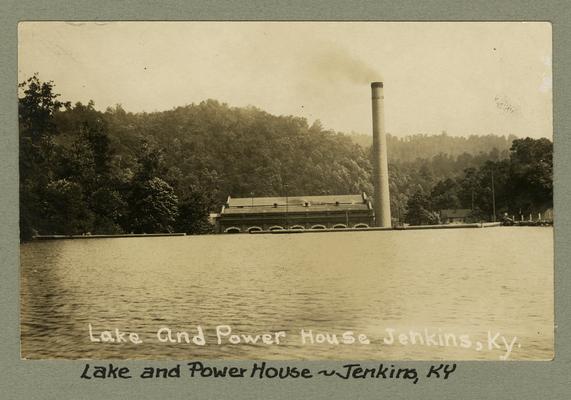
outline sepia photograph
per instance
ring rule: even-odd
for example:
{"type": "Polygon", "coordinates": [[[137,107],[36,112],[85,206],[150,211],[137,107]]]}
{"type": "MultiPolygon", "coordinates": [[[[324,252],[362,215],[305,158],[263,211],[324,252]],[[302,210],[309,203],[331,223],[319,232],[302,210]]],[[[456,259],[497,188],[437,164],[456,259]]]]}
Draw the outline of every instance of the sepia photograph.
{"type": "Polygon", "coordinates": [[[552,26],[545,22],[26,22],[18,24],[18,84],[20,247],[20,353],[22,359],[269,360],[425,360],[548,361],[554,358],[554,274],[552,26]]]}

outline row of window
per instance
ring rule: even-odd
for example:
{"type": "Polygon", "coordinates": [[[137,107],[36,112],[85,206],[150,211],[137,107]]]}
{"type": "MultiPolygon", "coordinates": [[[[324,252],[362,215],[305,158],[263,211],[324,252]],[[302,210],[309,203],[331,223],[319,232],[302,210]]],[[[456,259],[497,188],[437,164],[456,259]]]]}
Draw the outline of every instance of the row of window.
{"type": "MultiPolygon", "coordinates": [[[[227,233],[238,233],[242,232],[241,228],[233,226],[225,229],[224,232],[227,233]]],[[[263,231],[263,228],[258,226],[253,226],[244,231],[250,233],[255,232],[259,232],[263,231]]],[[[272,231],[287,230],[284,227],[277,225],[269,227],[268,231],[272,231]]],[[[318,230],[323,230],[328,228],[324,225],[318,224],[311,226],[310,230],[311,229],[318,230]]],[[[301,225],[295,225],[288,228],[291,230],[305,230],[305,227],[301,225]]],[[[347,225],[343,224],[337,224],[332,227],[334,229],[348,229],[347,225]]],[[[369,226],[364,223],[360,223],[353,226],[353,229],[358,228],[368,228],[369,226]]]]}

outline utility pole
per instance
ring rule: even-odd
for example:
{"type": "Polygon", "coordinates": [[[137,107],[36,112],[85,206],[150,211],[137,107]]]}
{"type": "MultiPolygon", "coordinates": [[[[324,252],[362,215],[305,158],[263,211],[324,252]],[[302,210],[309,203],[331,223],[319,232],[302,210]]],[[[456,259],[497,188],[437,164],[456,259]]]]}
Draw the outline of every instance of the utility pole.
{"type": "Polygon", "coordinates": [[[285,197],[286,201],[286,219],[285,227],[287,230],[289,226],[288,215],[289,208],[288,201],[288,185],[286,184],[284,184],[285,197]]]}
{"type": "Polygon", "coordinates": [[[493,222],[496,222],[496,211],[495,196],[494,177],[494,171],[492,166],[491,175],[491,179],[492,197],[493,215],[493,222]]]}

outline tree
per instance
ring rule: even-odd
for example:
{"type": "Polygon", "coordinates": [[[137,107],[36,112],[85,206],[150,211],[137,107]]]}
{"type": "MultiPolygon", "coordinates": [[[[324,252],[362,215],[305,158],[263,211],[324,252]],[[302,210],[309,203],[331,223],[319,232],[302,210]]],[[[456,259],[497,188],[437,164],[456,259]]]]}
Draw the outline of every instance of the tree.
{"type": "MultiPolygon", "coordinates": [[[[496,216],[505,212],[509,214],[530,213],[541,212],[553,206],[553,173],[552,158],[553,146],[551,141],[545,138],[539,139],[526,138],[513,140],[509,159],[500,158],[495,161],[489,160],[484,162],[477,168],[471,168],[465,169],[463,176],[458,179],[458,197],[464,209],[474,207],[474,214],[483,219],[488,219],[492,217],[495,199],[496,216]]],[[[491,151],[492,156],[498,152],[491,151]]]]}
{"type": "Polygon", "coordinates": [[[57,100],[60,95],[53,92],[54,86],[53,81],[43,82],[39,80],[38,74],[36,74],[18,85],[20,90],[19,105],[18,109],[20,129],[20,136],[30,137],[35,143],[45,136],[55,135],[57,131],[54,121],[55,114],[63,107],[69,107],[70,103],[57,100]]]}
{"type": "Polygon", "coordinates": [[[93,215],[84,201],[81,186],[75,182],[71,182],[65,179],[61,179],[49,183],[42,197],[44,205],[44,226],[42,227],[46,233],[52,233],[70,235],[90,232],[92,227],[93,219],[93,215]]]}
{"type": "Polygon", "coordinates": [[[460,201],[458,197],[458,191],[459,187],[455,180],[448,178],[448,179],[440,181],[433,187],[430,195],[432,208],[433,210],[452,209],[456,209],[461,207],[460,201]]]}
{"type": "Polygon", "coordinates": [[[54,137],[58,131],[54,121],[54,115],[63,107],[68,107],[69,103],[61,102],[57,99],[60,95],[53,92],[53,82],[41,82],[36,74],[34,76],[19,84],[20,92],[18,102],[20,158],[19,159],[20,181],[20,240],[29,240],[39,229],[44,217],[42,206],[42,201],[48,185],[53,178],[55,147],[54,137]]]}
{"type": "Polygon", "coordinates": [[[419,187],[409,199],[407,205],[408,211],[406,217],[406,222],[412,225],[438,224],[438,215],[430,211],[430,202],[428,198],[419,187]]]}
{"type": "Polygon", "coordinates": [[[162,232],[164,233],[173,232],[174,228],[174,224],[178,215],[178,199],[172,187],[160,178],[155,177],[143,182],[135,182],[132,192],[129,204],[130,230],[136,233],[153,233],[162,232]]]}
{"type": "Polygon", "coordinates": [[[547,139],[543,138],[535,140],[530,138],[514,140],[510,152],[510,159],[511,165],[510,172],[510,189],[512,193],[513,203],[513,208],[521,209],[524,213],[543,211],[544,209],[553,207],[553,143],[547,139]]]}
{"type": "Polygon", "coordinates": [[[116,234],[124,232],[120,222],[124,221],[128,209],[127,205],[120,191],[109,185],[104,185],[89,194],[88,202],[90,210],[94,213],[94,220],[92,233],[101,234],[116,234]]]}
{"type": "Polygon", "coordinates": [[[136,173],[135,180],[144,181],[154,178],[153,177],[165,175],[167,171],[165,164],[164,149],[160,148],[146,140],[143,140],[137,157],[138,168],[136,173]]]}
{"type": "Polygon", "coordinates": [[[212,232],[213,227],[209,220],[209,200],[204,196],[203,192],[194,191],[187,197],[181,200],[179,204],[179,214],[175,225],[177,232],[184,232],[188,234],[202,234],[212,232]]]}

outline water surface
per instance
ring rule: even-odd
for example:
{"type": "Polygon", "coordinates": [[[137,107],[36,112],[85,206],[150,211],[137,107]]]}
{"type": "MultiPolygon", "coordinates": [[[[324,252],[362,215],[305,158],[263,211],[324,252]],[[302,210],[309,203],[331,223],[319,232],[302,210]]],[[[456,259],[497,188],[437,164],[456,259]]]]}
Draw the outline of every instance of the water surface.
{"type": "Polygon", "coordinates": [[[479,229],[311,233],[284,235],[211,235],[205,236],[63,240],[27,243],[21,246],[21,304],[22,358],[61,358],[180,359],[203,358],[242,359],[392,359],[498,359],[507,352],[500,338],[516,339],[509,359],[550,359],[553,354],[553,232],[552,228],[503,227],[479,229]],[[261,334],[283,330],[287,337],[278,345],[216,343],[215,327],[228,324],[236,334],[261,334]],[[341,335],[347,331],[366,335],[371,344],[301,344],[300,330],[341,335]],[[162,327],[194,334],[200,325],[206,333],[206,345],[159,342],[155,333],[162,327]],[[144,343],[95,343],[90,340],[88,323],[96,332],[118,329],[138,333],[144,343]],[[389,339],[387,328],[405,336],[417,334],[415,344],[408,340],[387,344],[382,339],[389,339]],[[447,336],[448,342],[435,344],[421,335],[447,336]],[[470,339],[470,347],[459,346],[461,334],[470,339]],[[489,333],[502,335],[490,344],[489,333]]]}

